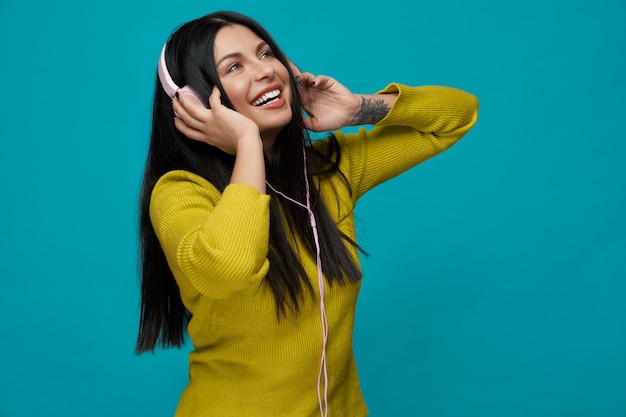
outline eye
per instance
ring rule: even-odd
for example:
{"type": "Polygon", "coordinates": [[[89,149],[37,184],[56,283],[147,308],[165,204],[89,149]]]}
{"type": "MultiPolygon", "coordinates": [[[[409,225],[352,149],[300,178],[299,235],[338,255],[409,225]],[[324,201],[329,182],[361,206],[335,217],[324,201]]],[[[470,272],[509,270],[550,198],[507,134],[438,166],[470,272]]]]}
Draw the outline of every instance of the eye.
{"type": "Polygon", "coordinates": [[[239,63],[234,63],[227,67],[226,72],[232,72],[236,70],[240,67],[239,63]]]}
{"type": "Polygon", "coordinates": [[[264,59],[269,57],[273,57],[274,56],[272,51],[270,50],[266,50],[261,53],[259,57],[260,59],[264,59]]]}

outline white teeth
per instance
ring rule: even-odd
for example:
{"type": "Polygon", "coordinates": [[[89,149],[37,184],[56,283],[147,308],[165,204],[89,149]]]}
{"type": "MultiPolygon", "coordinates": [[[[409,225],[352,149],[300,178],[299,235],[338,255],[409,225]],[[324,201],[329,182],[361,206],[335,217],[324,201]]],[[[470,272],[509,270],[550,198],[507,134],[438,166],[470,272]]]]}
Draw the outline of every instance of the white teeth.
{"type": "Polygon", "coordinates": [[[254,106],[258,106],[267,101],[278,97],[280,93],[280,89],[277,89],[266,93],[252,103],[254,106]]]}

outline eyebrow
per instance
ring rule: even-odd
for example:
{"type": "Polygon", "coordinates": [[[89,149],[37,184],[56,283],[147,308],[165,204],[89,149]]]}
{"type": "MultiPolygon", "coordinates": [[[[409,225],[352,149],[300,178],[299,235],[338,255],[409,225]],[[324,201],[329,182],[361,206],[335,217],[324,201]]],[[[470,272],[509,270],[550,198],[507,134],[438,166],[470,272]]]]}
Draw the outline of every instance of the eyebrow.
{"type": "MultiPolygon", "coordinates": [[[[215,66],[218,67],[222,64],[222,62],[230,58],[243,56],[244,55],[240,52],[232,52],[234,53],[227,54],[221,58],[216,62],[215,66]]],[[[256,53],[258,54],[262,48],[263,48],[268,45],[266,41],[261,41],[256,47],[256,53]]]]}

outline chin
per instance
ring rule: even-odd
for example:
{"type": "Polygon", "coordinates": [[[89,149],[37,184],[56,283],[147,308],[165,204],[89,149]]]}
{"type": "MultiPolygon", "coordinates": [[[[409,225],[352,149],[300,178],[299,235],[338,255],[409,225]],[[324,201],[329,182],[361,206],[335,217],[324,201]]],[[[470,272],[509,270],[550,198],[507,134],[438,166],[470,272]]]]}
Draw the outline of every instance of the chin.
{"type": "Polygon", "coordinates": [[[262,118],[257,124],[262,132],[267,132],[271,131],[278,132],[290,123],[292,119],[292,115],[290,111],[289,114],[282,115],[279,117],[272,117],[273,120],[270,120],[266,117],[262,118]]]}

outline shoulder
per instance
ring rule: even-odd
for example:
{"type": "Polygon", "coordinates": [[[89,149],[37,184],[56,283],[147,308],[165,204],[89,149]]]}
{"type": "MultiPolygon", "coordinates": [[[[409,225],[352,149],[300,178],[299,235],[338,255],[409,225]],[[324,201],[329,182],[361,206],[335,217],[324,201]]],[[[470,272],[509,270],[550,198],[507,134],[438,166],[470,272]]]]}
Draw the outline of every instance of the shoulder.
{"type": "Polygon", "coordinates": [[[168,172],[159,178],[154,187],[153,194],[168,190],[172,191],[180,189],[196,188],[201,190],[205,190],[212,193],[219,193],[219,190],[207,180],[199,175],[185,170],[174,170],[168,172]]]}
{"type": "Polygon", "coordinates": [[[245,205],[247,201],[259,202],[259,204],[266,204],[270,197],[265,194],[261,194],[253,187],[247,184],[230,184],[222,191],[210,182],[199,175],[183,170],[175,170],[166,173],[158,180],[152,192],[150,205],[152,211],[167,207],[191,206],[214,207],[222,200],[231,201],[240,205],[245,205]]]}
{"type": "Polygon", "coordinates": [[[183,170],[174,170],[168,172],[159,178],[155,185],[155,189],[170,187],[175,185],[194,184],[201,186],[209,187],[213,187],[212,184],[202,177],[196,174],[183,170]]]}
{"type": "Polygon", "coordinates": [[[151,206],[159,206],[173,200],[182,201],[187,201],[195,196],[211,201],[214,203],[220,198],[221,192],[211,183],[199,175],[183,170],[175,170],[168,172],[159,178],[154,187],[151,194],[151,206]]]}

